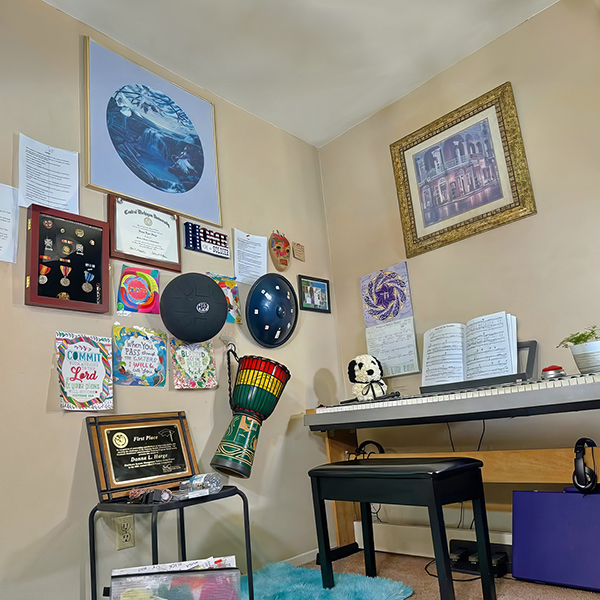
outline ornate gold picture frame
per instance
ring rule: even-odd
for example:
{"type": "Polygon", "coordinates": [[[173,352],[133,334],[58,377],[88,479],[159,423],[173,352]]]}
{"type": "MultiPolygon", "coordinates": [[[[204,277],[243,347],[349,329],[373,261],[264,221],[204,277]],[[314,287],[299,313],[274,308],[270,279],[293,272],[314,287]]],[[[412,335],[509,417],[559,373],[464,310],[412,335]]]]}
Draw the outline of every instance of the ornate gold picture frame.
{"type": "Polygon", "coordinates": [[[390,148],[396,182],[407,257],[413,257],[535,213],[536,209],[511,83],[507,82],[392,144],[390,148]]]}

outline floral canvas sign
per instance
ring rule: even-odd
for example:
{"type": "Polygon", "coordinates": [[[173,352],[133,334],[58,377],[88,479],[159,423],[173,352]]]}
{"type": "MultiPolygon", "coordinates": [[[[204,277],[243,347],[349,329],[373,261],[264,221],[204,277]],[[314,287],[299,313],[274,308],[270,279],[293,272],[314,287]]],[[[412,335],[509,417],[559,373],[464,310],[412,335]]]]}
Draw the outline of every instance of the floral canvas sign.
{"type": "Polygon", "coordinates": [[[113,368],[114,372],[114,383],[121,385],[146,386],[161,387],[165,385],[166,375],[166,349],[167,341],[165,333],[137,327],[132,328],[117,326],[113,327],[114,339],[113,368]]]}
{"type": "Polygon", "coordinates": [[[170,343],[173,371],[174,389],[204,389],[217,387],[216,368],[212,345],[210,341],[199,343],[187,343],[175,338],[171,338],[170,343]]]}

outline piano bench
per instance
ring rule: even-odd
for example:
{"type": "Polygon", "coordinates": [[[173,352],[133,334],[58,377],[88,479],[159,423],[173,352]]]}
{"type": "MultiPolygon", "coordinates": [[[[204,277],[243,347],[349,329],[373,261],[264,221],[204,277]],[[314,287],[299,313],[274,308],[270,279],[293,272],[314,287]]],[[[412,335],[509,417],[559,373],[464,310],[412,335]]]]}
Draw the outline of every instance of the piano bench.
{"type": "Polygon", "coordinates": [[[424,506],[428,507],[441,600],[451,600],[455,599],[442,505],[472,500],[473,507],[483,594],[484,600],[495,600],[496,596],[481,471],[482,461],[469,458],[434,458],[414,459],[410,458],[394,459],[377,458],[352,460],[321,465],[310,470],[321,571],[324,588],[334,588],[334,582],[331,551],[327,526],[325,500],[360,502],[363,537],[366,576],[376,577],[375,553],[371,509],[371,503],[424,506]]]}

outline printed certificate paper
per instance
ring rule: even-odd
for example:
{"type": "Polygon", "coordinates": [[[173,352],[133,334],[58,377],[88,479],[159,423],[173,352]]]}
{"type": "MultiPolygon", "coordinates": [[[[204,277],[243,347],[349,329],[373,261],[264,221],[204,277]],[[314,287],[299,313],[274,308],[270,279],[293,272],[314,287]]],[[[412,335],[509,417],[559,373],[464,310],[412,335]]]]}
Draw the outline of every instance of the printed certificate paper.
{"type": "Polygon", "coordinates": [[[18,189],[6,185],[0,184],[0,261],[15,263],[17,257],[18,235],[18,189]]]}
{"type": "Polygon", "coordinates": [[[66,410],[109,410],[113,408],[112,347],[110,338],[62,332],[56,332],[56,342],[57,366],[59,379],[61,407],[66,410]]]}
{"type": "Polygon", "coordinates": [[[171,214],[165,213],[155,209],[128,202],[121,198],[117,198],[115,205],[115,218],[116,250],[121,253],[144,258],[179,264],[177,219],[171,214]]]}
{"type": "Polygon", "coordinates": [[[46,145],[20,134],[19,141],[19,205],[25,207],[35,204],[79,215],[79,201],[78,154],[46,145]]]}

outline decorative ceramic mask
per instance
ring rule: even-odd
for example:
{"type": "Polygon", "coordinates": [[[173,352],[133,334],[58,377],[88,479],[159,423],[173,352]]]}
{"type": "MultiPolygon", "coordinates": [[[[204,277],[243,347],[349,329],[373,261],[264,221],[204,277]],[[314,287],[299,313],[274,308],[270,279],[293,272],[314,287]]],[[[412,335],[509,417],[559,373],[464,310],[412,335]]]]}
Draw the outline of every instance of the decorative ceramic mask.
{"type": "Polygon", "coordinates": [[[269,239],[269,250],[272,261],[276,269],[281,272],[288,269],[290,262],[291,252],[290,243],[286,237],[277,231],[274,231],[269,239]]]}

